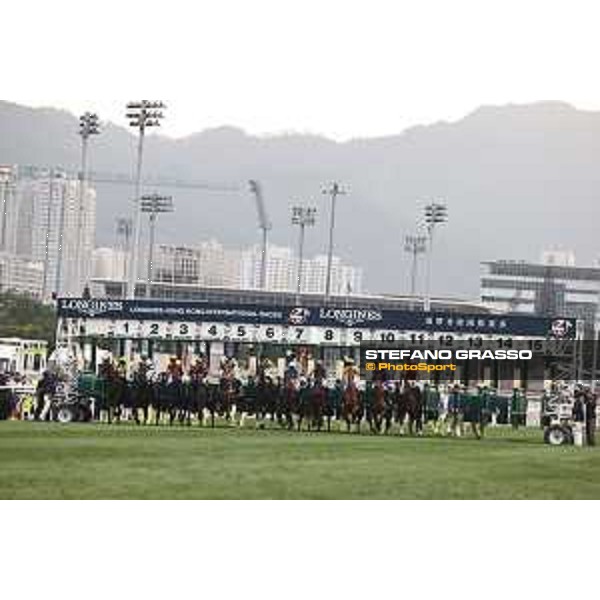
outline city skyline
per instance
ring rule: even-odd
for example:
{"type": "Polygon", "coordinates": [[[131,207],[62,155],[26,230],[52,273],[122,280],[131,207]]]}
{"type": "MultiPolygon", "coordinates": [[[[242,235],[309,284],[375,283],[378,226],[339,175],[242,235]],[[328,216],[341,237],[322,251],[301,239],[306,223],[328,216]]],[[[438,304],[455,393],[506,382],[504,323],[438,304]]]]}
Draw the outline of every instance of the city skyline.
{"type": "MultiPolygon", "coordinates": [[[[155,261],[153,283],[191,284],[198,287],[213,287],[260,290],[261,245],[257,244],[237,247],[226,246],[216,239],[212,238],[191,244],[160,243],[156,245],[154,253],[155,261]]],[[[270,291],[296,291],[299,257],[295,247],[267,244],[266,289],[270,291]]],[[[124,262],[127,255],[117,245],[96,247],[92,256],[92,282],[101,280],[124,281],[124,262]]],[[[363,284],[363,266],[350,264],[334,254],[332,269],[332,291],[338,296],[366,293],[363,284]]],[[[304,275],[301,288],[301,293],[323,294],[325,290],[327,263],[327,254],[317,253],[310,256],[304,256],[302,260],[304,275]]],[[[149,247],[145,243],[142,249],[143,258],[138,267],[138,282],[148,282],[146,262],[149,247]]]]}

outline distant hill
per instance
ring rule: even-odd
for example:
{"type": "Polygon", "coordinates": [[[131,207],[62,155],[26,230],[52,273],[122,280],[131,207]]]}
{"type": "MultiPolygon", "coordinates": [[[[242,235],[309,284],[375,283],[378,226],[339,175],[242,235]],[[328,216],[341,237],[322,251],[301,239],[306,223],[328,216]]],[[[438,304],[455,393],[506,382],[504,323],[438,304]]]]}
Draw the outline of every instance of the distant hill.
{"type": "MultiPolygon", "coordinates": [[[[319,225],[307,233],[307,252],[323,251],[326,245],[328,204],[320,190],[329,180],[339,180],[350,192],[339,201],[336,250],[347,260],[365,267],[367,287],[372,291],[407,291],[409,261],[403,250],[403,235],[414,228],[419,208],[428,200],[444,200],[449,206],[449,223],[440,230],[435,242],[433,290],[439,293],[478,295],[479,260],[492,258],[537,259],[542,249],[558,246],[575,250],[579,263],[590,263],[598,256],[597,226],[600,185],[600,113],[578,110],[560,101],[535,104],[481,107],[457,122],[414,127],[392,136],[339,143],[317,136],[293,134],[258,138],[234,127],[215,128],[179,139],[151,135],[146,146],[145,173],[178,179],[243,184],[250,178],[261,180],[273,223],[272,240],[276,243],[296,243],[296,233],[289,223],[289,205],[307,201],[318,207],[319,225]]],[[[77,169],[80,152],[76,117],[62,110],[29,108],[0,101],[0,163],[56,165],[77,169]]],[[[161,220],[159,240],[187,242],[214,237],[229,245],[247,245],[259,239],[253,202],[247,191],[239,193],[176,189],[163,191],[173,193],[178,211],[161,220]]],[[[132,173],[136,140],[127,129],[107,123],[101,136],[94,139],[90,157],[94,170],[132,173]]],[[[98,185],[98,243],[112,243],[114,217],[130,211],[131,190],[126,186],[98,185]]]]}

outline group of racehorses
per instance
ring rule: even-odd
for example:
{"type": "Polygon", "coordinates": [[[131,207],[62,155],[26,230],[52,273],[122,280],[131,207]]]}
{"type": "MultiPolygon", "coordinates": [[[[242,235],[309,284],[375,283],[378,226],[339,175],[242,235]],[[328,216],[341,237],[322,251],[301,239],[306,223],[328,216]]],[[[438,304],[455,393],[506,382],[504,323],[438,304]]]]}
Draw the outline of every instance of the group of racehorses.
{"type": "Polygon", "coordinates": [[[405,424],[410,434],[422,431],[425,416],[422,395],[418,387],[396,382],[392,388],[377,380],[361,391],[353,381],[343,384],[339,379],[333,387],[326,386],[323,380],[270,377],[262,373],[255,378],[249,378],[245,386],[236,378],[225,373],[215,385],[208,382],[206,369],[200,365],[192,366],[184,378],[182,369],[170,368],[154,377],[143,366],[135,371],[131,379],[117,366],[107,363],[100,369],[101,391],[94,396],[95,402],[94,415],[96,419],[117,422],[123,419],[130,419],[140,424],[180,423],[190,425],[196,421],[201,425],[209,424],[214,427],[218,418],[242,426],[248,417],[253,417],[260,428],[269,420],[291,430],[330,431],[333,419],[345,422],[347,431],[359,431],[365,422],[372,433],[389,433],[394,423],[398,424],[398,430],[403,432],[405,424]]]}

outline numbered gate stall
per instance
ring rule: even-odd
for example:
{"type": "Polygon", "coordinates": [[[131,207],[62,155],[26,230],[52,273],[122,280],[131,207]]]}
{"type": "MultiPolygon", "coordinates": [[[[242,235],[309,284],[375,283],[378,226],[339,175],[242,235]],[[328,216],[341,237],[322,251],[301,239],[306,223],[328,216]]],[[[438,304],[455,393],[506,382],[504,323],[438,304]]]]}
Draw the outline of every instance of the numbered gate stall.
{"type": "MultiPolygon", "coordinates": [[[[505,345],[514,340],[546,340],[557,327],[556,319],[518,315],[431,313],[390,309],[286,306],[237,305],[159,300],[133,300],[66,298],[58,300],[58,318],[57,339],[59,343],[69,345],[77,357],[82,370],[96,372],[104,356],[125,357],[132,362],[142,355],[151,358],[159,369],[165,368],[170,356],[178,356],[186,367],[196,355],[202,354],[208,358],[210,375],[217,377],[223,356],[234,356],[244,374],[254,374],[259,360],[267,358],[273,362],[279,375],[283,375],[286,354],[293,351],[309,370],[318,359],[323,362],[331,379],[341,377],[344,360],[350,357],[358,364],[360,343],[406,341],[417,344],[433,340],[449,344],[455,340],[468,341],[474,348],[492,340],[505,345]]],[[[476,381],[512,388],[524,386],[525,373],[506,373],[488,372],[458,373],[455,378],[466,384],[476,381]]],[[[573,337],[577,328],[573,320],[560,319],[562,325],[573,337]]]]}

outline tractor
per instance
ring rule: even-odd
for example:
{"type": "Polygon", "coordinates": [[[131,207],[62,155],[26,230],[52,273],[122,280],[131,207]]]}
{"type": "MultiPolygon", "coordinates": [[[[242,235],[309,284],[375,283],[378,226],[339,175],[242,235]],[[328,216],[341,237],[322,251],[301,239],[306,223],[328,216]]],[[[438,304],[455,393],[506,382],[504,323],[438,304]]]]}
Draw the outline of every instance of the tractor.
{"type": "Polygon", "coordinates": [[[544,442],[551,445],[568,445],[574,443],[573,403],[571,398],[565,394],[559,394],[551,396],[547,401],[542,418],[542,423],[544,434],[544,442]]]}

